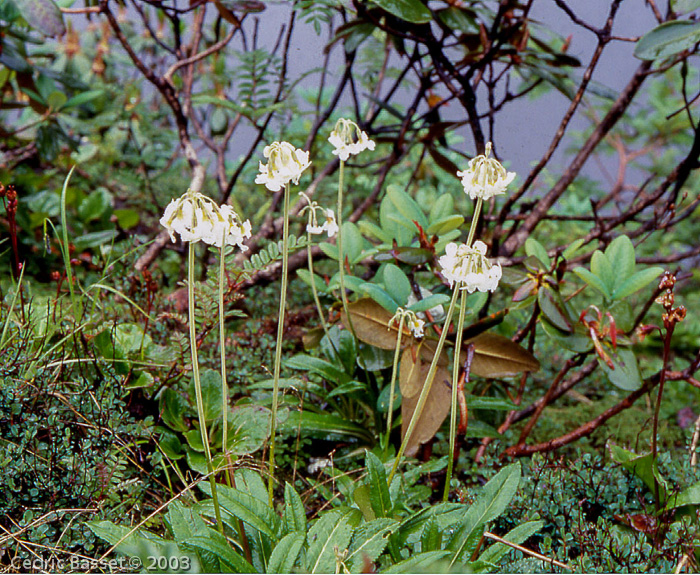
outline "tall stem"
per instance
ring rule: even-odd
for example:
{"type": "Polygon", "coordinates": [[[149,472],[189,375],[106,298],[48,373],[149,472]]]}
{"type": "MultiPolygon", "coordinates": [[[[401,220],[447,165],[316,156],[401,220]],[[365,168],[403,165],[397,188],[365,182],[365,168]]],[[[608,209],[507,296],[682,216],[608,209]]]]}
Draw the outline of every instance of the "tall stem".
{"type": "Polygon", "coordinates": [[[344,175],[344,166],[345,162],[341,160],[339,170],[339,184],[337,204],[337,220],[338,228],[337,245],[339,261],[339,275],[341,291],[341,298],[345,314],[347,318],[349,328],[354,338],[355,334],[351,318],[349,313],[347,296],[345,288],[345,259],[343,249],[343,232],[342,227],[343,223],[342,219],[343,201],[344,175]]]}
{"type": "Polygon", "coordinates": [[[428,396],[430,392],[437,369],[439,358],[443,348],[449,329],[450,322],[452,318],[457,297],[459,290],[457,286],[453,293],[447,313],[440,338],[426,378],[412,417],[396,458],[387,482],[390,484],[397,470],[411,436],[420,417],[428,396]]]}
{"type": "Polygon", "coordinates": [[[288,275],[288,247],[289,225],[289,197],[290,185],[286,184],[284,190],[283,227],[283,237],[281,291],[276,346],[273,380],[272,411],[271,415],[270,438],[269,475],[268,490],[269,501],[271,508],[274,504],[273,491],[274,490],[275,448],[276,421],[278,406],[279,385],[284,328],[288,275]]]}
{"type": "Polygon", "coordinates": [[[390,386],[390,395],[388,407],[387,424],[387,428],[385,442],[385,450],[388,449],[392,425],[394,400],[395,396],[395,386],[398,369],[399,359],[401,348],[401,340],[405,317],[403,313],[401,313],[399,322],[396,346],[393,363],[392,376],[390,386]]]}
{"type": "Polygon", "coordinates": [[[456,440],[458,404],[460,359],[463,331],[463,326],[466,313],[466,304],[467,294],[466,290],[461,290],[459,321],[456,327],[456,339],[454,352],[451,405],[450,432],[448,458],[448,463],[445,487],[443,497],[443,501],[447,501],[450,490],[450,485],[454,464],[454,456],[456,440]]]}
{"type": "Polygon", "coordinates": [[[188,300],[189,330],[192,367],[201,438],[205,453],[217,523],[219,530],[223,535],[223,524],[221,518],[215,479],[204,411],[198,360],[195,321],[194,276],[195,259],[194,254],[194,243],[189,241],[188,254],[188,300]]]}
{"type": "Polygon", "coordinates": [[[314,300],[319,316],[324,333],[335,355],[341,362],[339,353],[335,345],[330,336],[326,323],[326,321],[320,301],[315,283],[315,278],[313,266],[312,243],[311,234],[307,231],[307,256],[312,292],[314,300]]]}
{"type": "Polygon", "coordinates": [[[477,201],[472,219],[468,236],[466,243],[467,247],[471,247],[472,242],[475,234],[478,220],[482,206],[483,202],[482,198],[478,197],[477,201]]]}
{"type": "Polygon", "coordinates": [[[227,440],[228,390],[226,368],[225,343],[225,327],[224,322],[225,318],[224,307],[225,258],[225,243],[223,240],[220,253],[219,288],[219,326],[220,348],[221,373],[222,387],[222,452],[226,457],[227,451],[227,440]]]}

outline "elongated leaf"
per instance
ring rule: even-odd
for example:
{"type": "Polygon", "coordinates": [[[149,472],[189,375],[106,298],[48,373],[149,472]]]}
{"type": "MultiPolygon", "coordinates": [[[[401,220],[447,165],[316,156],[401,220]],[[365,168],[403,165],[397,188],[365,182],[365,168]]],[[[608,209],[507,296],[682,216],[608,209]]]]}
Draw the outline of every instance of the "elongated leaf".
{"type": "Polygon", "coordinates": [[[365,282],[360,286],[360,290],[364,295],[368,295],[373,300],[393,315],[399,306],[399,302],[395,299],[383,288],[375,284],[369,282],[365,282]]]}
{"type": "Polygon", "coordinates": [[[51,0],[15,0],[15,5],[26,21],[33,27],[45,35],[51,37],[57,37],[63,35],[66,31],[61,11],[55,3],[51,0]]]}
{"type": "Polygon", "coordinates": [[[338,384],[346,383],[351,379],[349,375],[340,369],[335,364],[323,359],[304,354],[299,354],[289,359],[285,362],[285,366],[295,369],[310,371],[319,375],[331,383],[338,384]]]}
{"type": "Polygon", "coordinates": [[[389,263],[384,266],[383,274],[385,289],[398,305],[405,306],[410,294],[412,293],[410,281],[404,272],[396,265],[389,263]]]}
{"type": "Polygon", "coordinates": [[[700,506],[700,482],[696,482],[681,492],[670,497],[664,508],[666,510],[673,509],[685,506],[700,506]]]}
{"type": "Polygon", "coordinates": [[[673,0],[672,4],[674,13],[675,12],[678,14],[683,14],[694,10],[700,7],[700,0],[673,0]]]}
{"type": "Polygon", "coordinates": [[[442,549],[442,531],[435,517],[431,517],[425,524],[421,537],[421,551],[434,551],[442,549]]]}
{"type": "Polygon", "coordinates": [[[658,492],[659,499],[662,504],[667,500],[668,492],[668,485],[666,481],[659,472],[656,460],[651,452],[639,455],[632,452],[617,445],[611,445],[611,452],[612,458],[626,469],[640,478],[653,495],[656,496],[656,487],[658,484],[659,494],[658,492]]]}
{"type": "Polygon", "coordinates": [[[441,236],[460,227],[464,222],[464,217],[459,215],[450,215],[439,220],[433,223],[427,228],[426,232],[428,236],[437,235],[441,236]]]}
{"type": "Polygon", "coordinates": [[[366,457],[366,463],[368,474],[368,482],[370,501],[373,510],[377,517],[388,517],[391,513],[393,506],[389,492],[386,473],[383,463],[372,453],[367,450],[366,457]]]}
{"type": "MultiPolygon", "coordinates": [[[[509,542],[519,545],[525,542],[525,541],[544,527],[544,521],[539,520],[535,521],[528,521],[519,525],[501,537],[509,542]]],[[[513,548],[501,543],[496,542],[479,555],[479,560],[493,564],[497,564],[513,548]]]]}
{"type": "Polygon", "coordinates": [[[635,57],[645,60],[652,60],[669,57],[691,48],[700,40],[700,23],[684,20],[678,20],[663,23],[644,35],[637,43],[634,52],[635,57]]]}
{"type": "Polygon", "coordinates": [[[388,542],[388,537],[399,522],[389,518],[379,518],[363,524],[355,530],[349,549],[349,553],[345,563],[349,566],[351,573],[361,573],[365,567],[367,562],[373,563],[385,549],[388,542]]]}
{"type": "Polygon", "coordinates": [[[544,247],[538,241],[533,238],[528,238],[525,243],[525,250],[527,255],[536,257],[548,270],[551,266],[551,260],[544,247]]]}
{"type": "Polygon", "coordinates": [[[527,371],[535,371],[539,370],[540,365],[538,360],[524,348],[501,335],[486,332],[464,342],[460,358],[462,362],[466,360],[466,346],[473,342],[475,349],[475,353],[471,368],[473,374],[483,377],[503,377],[527,371]]]}
{"type": "MultiPolygon", "coordinates": [[[[351,316],[352,325],[357,336],[361,341],[382,349],[392,350],[396,348],[398,329],[398,323],[394,322],[390,325],[393,315],[372,299],[368,298],[363,298],[348,305],[348,310],[351,316]]],[[[404,326],[404,332],[401,339],[408,344],[412,338],[409,328],[404,326]]],[[[344,326],[348,327],[347,318],[343,310],[340,317],[344,326]]]]}
{"type": "Polygon", "coordinates": [[[450,297],[443,294],[433,294],[409,306],[408,309],[417,313],[426,311],[438,306],[443,306],[449,303],[450,297]]]}
{"type": "Polygon", "coordinates": [[[601,278],[600,278],[587,269],[582,267],[578,267],[573,270],[573,272],[589,285],[599,291],[608,298],[612,297],[606,285],[601,278]]]}
{"type": "Polygon", "coordinates": [[[612,370],[603,359],[598,358],[598,362],[600,366],[605,372],[611,382],[616,386],[626,391],[634,391],[640,388],[642,384],[642,380],[641,375],[635,354],[632,350],[618,347],[618,351],[614,352],[610,346],[607,350],[609,356],[612,361],[614,367],[612,370]]]}
{"type": "Polygon", "coordinates": [[[285,505],[283,520],[286,529],[289,533],[297,531],[306,534],[307,528],[305,509],[302,501],[299,495],[291,484],[286,483],[284,495],[285,505]]]}
{"type": "Polygon", "coordinates": [[[325,437],[327,435],[341,435],[354,437],[366,442],[372,443],[374,438],[370,431],[346,419],[325,413],[320,413],[291,411],[288,418],[282,425],[283,429],[292,430],[296,431],[301,428],[302,433],[307,433],[320,434],[325,437]]]}
{"type": "Polygon", "coordinates": [[[309,546],[306,555],[306,573],[336,573],[336,551],[341,553],[347,549],[352,536],[352,528],[349,524],[348,516],[334,510],[323,514],[310,529],[308,535],[309,546]]]}
{"type": "MultiPolygon", "coordinates": [[[[280,519],[269,506],[257,498],[245,492],[219,484],[217,488],[218,497],[222,510],[234,516],[250,526],[275,540],[278,526],[280,519]]],[[[203,482],[198,485],[206,494],[211,495],[211,488],[208,483],[203,482]]]]}
{"type": "Polygon", "coordinates": [[[269,559],[267,573],[291,573],[307,536],[305,532],[292,532],[283,537],[274,548],[269,559]]]}
{"type": "Polygon", "coordinates": [[[518,407],[510,399],[495,397],[482,397],[470,395],[467,399],[468,405],[470,409],[497,410],[508,411],[518,409],[518,407]]]}
{"type": "Polygon", "coordinates": [[[605,286],[607,293],[612,293],[615,281],[615,274],[611,262],[605,254],[599,250],[596,250],[593,254],[591,260],[591,272],[599,278],[605,286]]]}
{"type": "Polygon", "coordinates": [[[633,274],[635,270],[636,260],[634,246],[629,238],[624,235],[620,235],[613,240],[605,250],[605,254],[614,270],[614,279],[612,293],[614,294],[615,290],[633,274]]]}
{"type": "Polygon", "coordinates": [[[572,325],[572,320],[569,315],[563,300],[559,292],[546,287],[541,287],[538,291],[538,301],[542,314],[554,325],[559,329],[566,332],[571,332],[573,328],[572,325]]]}
{"type": "Polygon", "coordinates": [[[450,551],[432,551],[421,553],[412,554],[409,558],[399,562],[384,570],[383,573],[393,574],[414,573],[442,572],[435,569],[435,564],[450,556],[450,551]]]}
{"type": "Polygon", "coordinates": [[[482,488],[475,502],[470,506],[461,523],[460,528],[451,539],[446,547],[454,552],[452,563],[459,561],[463,551],[468,545],[470,538],[479,526],[483,526],[503,513],[517,491],[521,475],[520,463],[516,462],[502,469],[482,488]]]}
{"type": "MultiPolygon", "coordinates": [[[[390,199],[399,213],[410,222],[416,222],[426,229],[429,225],[427,217],[416,201],[408,194],[397,187],[390,185],[387,190],[387,194],[390,199]]],[[[419,0],[415,0],[417,4],[421,4],[419,0]]],[[[412,223],[413,229],[415,229],[415,225],[412,223]]]]}
{"type": "Polygon", "coordinates": [[[237,573],[250,573],[255,572],[254,567],[243,557],[232,549],[224,537],[217,532],[210,529],[209,535],[195,535],[190,537],[181,543],[184,548],[199,552],[211,553],[218,557],[219,560],[226,570],[237,573]]]}
{"type": "Polygon", "coordinates": [[[72,107],[76,107],[87,103],[100,97],[105,93],[103,89],[98,89],[94,90],[90,90],[76,95],[67,100],[61,109],[67,109],[72,107]]]}
{"type": "Polygon", "coordinates": [[[660,267],[651,267],[637,272],[635,273],[625,281],[613,292],[612,297],[618,300],[622,299],[641,289],[656,279],[664,270],[660,267]]]}

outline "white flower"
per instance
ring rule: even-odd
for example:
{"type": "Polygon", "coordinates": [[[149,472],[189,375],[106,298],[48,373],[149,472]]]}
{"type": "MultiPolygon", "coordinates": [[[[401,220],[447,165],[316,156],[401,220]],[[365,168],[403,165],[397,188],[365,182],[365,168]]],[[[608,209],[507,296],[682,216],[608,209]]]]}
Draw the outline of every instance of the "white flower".
{"type": "Polygon", "coordinates": [[[487,248],[483,242],[477,240],[472,247],[462,244],[450,243],[446,246],[445,255],[439,258],[438,262],[442,268],[442,274],[452,287],[456,282],[458,289],[466,289],[470,294],[477,290],[483,292],[495,290],[502,275],[502,270],[500,264],[491,264],[485,256],[487,248]]]}
{"type": "Polygon", "coordinates": [[[425,322],[415,316],[407,323],[412,332],[414,337],[418,339],[424,337],[424,326],[425,322]]]}
{"type": "Polygon", "coordinates": [[[465,193],[469,195],[472,200],[479,198],[485,201],[496,195],[504,194],[508,185],[512,182],[516,175],[514,172],[507,172],[499,161],[489,157],[492,147],[491,141],[486,146],[485,154],[477,156],[469,162],[469,168],[464,171],[458,171],[457,176],[461,178],[461,182],[464,188],[465,193]]]}
{"type": "Polygon", "coordinates": [[[226,205],[220,207],[210,198],[200,193],[189,190],[183,196],[170,202],[166,208],[160,223],[167,229],[172,241],[176,242],[175,231],[179,234],[182,242],[194,242],[201,241],[214,246],[221,247],[223,243],[231,245],[237,245],[243,250],[247,249],[242,243],[246,237],[251,237],[251,227],[249,221],[241,224],[238,216],[230,206],[226,205]]]}
{"type": "Polygon", "coordinates": [[[338,156],[341,161],[347,161],[350,155],[356,155],[366,149],[375,150],[375,142],[369,139],[366,133],[359,128],[356,123],[341,117],[338,121],[328,140],[334,147],[333,154],[338,156]]]}
{"type": "Polygon", "coordinates": [[[322,227],[326,231],[329,238],[337,234],[339,230],[339,227],[336,221],[335,215],[333,210],[329,208],[325,209],[326,215],[326,219],[322,227]]]}
{"type": "Polygon", "coordinates": [[[298,193],[303,196],[309,204],[301,210],[300,215],[307,211],[309,212],[307,228],[307,232],[311,234],[322,234],[324,231],[327,232],[329,238],[334,236],[338,232],[339,228],[337,224],[333,210],[329,208],[323,208],[316,202],[311,200],[304,192],[298,193]],[[317,214],[319,210],[324,213],[325,221],[322,225],[318,225],[317,214]]]}
{"type": "Polygon", "coordinates": [[[255,178],[255,183],[264,184],[270,191],[278,191],[290,182],[297,184],[303,171],[310,166],[309,153],[296,148],[287,142],[274,142],[263,149],[263,156],[268,158],[268,165],[259,163],[260,174],[255,178]]]}
{"type": "Polygon", "coordinates": [[[424,336],[424,328],[425,322],[417,317],[415,312],[401,307],[398,307],[396,312],[389,322],[387,329],[390,330],[393,324],[399,322],[399,326],[402,318],[406,325],[410,330],[414,338],[419,339],[424,336]]]}

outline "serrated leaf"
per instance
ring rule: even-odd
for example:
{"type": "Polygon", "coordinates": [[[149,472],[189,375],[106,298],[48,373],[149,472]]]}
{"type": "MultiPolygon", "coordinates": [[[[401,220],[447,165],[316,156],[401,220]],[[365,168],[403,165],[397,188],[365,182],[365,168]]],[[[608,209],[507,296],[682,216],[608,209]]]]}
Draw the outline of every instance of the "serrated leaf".
{"type": "Polygon", "coordinates": [[[614,299],[620,300],[638,291],[656,279],[665,270],[660,267],[652,267],[636,272],[624,282],[613,292],[612,297],[614,299]]]}
{"type": "Polygon", "coordinates": [[[15,4],[21,14],[28,23],[43,34],[50,37],[57,37],[65,34],[66,29],[61,11],[55,3],[51,0],[15,0],[15,4]]]}
{"type": "MultiPolygon", "coordinates": [[[[269,506],[262,501],[250,494],[237,489],[218,484],[217,491],[221,510],[235,517],[261,533],[275,540],[278,526],[280,519],[269,506]]],[[[203,482],[198,485],[207,495],[211,496],[211,488],[208,483],[203,482]]]]}
{"type": "Polygon", "coordinates": [[[398,522],[389,518],[379,518],[368,522],[356,528],[349,549],[349,553],[345,563],[349,566],[351,573],[361,573],[366,565],[367,562],[372,563],[379,557],[386,547],[388,540],[388,535],[390,535],[398,522]]]}
{"type": "Polygon", "coordinates": [[[700,40],[700,23],[687,20],[676,20],[661,24],[642,36],[635,47],[634,54],[637,58],[645,60],[652,60],[669,57],[691,48],[700,40]]]}
{"type": "Polygon", "coordinates": [[[197,535],[191,536],[180,543],[184,548],[200,552],[211,553],[217,557],[226,570],[237,573],[250,573],[255,572],[254,567],[243,557],[232,549],[225,538],[217,532],[210,529],[209,535],[197,535]]]}
{"type": "Polygon", "coordinates": [[[371,452],[367,450],[366,457],[366,463],[368,474],[368,484],[371,506],[377,517],[388,517],[392,510],[393,506],[389,492],[387,481],[386,472],[383,463],[371,452]]]}
{"type": "Polygon", "coordinates": [[[289,533],[279,541],[272,551],[267,568],[267,573],[291,573],[305,541],[306,537],[305,529],[303,532],[293,532],[289,533]]]}
{"type": "Polygon", "coordinates": [[[421,552],[441,550],[442,546],[442,531],[435,517],[431,517],[426,523],[421,534],[421,552]]]}
{"type": "Polygon", "coordinates": [[[290,533],[296,531],[306,534],[307,529],[305,509],[302,500],[292,485],[286,482],[284,495],[285,505],[283,519],[286,530],[290,533]]]}
{"type": "Polygon", "coordinates": [[[429,9],[419,0],[373,0],[373,2],[392,14],[408,22],[420,24],[432,21],[432,15],[429,9]]]}

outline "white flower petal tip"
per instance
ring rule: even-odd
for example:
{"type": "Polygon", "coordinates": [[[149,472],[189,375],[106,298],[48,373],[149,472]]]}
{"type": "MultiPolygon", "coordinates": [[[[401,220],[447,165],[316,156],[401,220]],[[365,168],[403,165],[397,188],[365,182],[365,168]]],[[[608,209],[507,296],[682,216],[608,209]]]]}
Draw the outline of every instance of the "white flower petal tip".
{"type": "Polygon", "coordinates": [[[259,167],[260,173],[256,176],[255,183],[265,185],[268,190],[276,192],[280,190],[289,183],[298,184],[301,174],[311,165],[308,152],[296,148],[288,142],[274,142],[264,148],[263,154],[268,160],[267,166],[260,162],[259,167]]]}
{"type": "Polygon", "coordinates": [[[485,154],[477,156],[469,162],[469,168],[464,171],[458,171],[457,175],[461,180],[464,191],[472,200],[480,198],[485,201],[497,195],[505,194],[507,186],[513,181],[516,175],[513,171],[508,173],[499,161],[489,157],[492,147],[491,141],[486,146],[485,154]]]}
{"type": "Polygon", "coordinates": [[[341,161],[347,161],[351,155],[356,155],[367,149],[370,150],[375,150],[375,142],[370,140],[366,132],[362,131],[357,124],[341,117],[336,124],[328,139],[329,143],[334,146],[333,154],[338,156],[341,161]]]}
{"type": "Polygon", "coordinates": [[[456,285],[457,289],[466,290],[470,293],[477,291],[484,292],[495,291],[502,276],[502,270],[500,264],[492,263],[485,257],[486,251],[486,245],[478,240],[472,247],[462,244],[450,243],[446,246],[445,255],[441,256],[438,261],[442,269],[442,274],[452,287],[456,285]]]}

